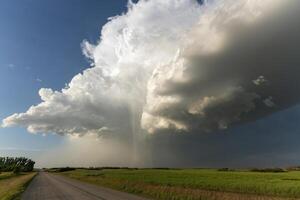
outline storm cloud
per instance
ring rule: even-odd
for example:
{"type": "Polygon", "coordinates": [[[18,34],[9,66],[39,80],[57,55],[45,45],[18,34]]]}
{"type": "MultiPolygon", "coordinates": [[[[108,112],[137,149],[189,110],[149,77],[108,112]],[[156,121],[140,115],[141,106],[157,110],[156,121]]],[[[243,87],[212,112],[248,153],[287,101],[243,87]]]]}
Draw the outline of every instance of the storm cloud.
{"type": "Polygon", "coordinates": [[[4,127],[23,126],[33,133],[52,133],[78,135],[93,134],[112,137],[126,137],[132,133],[174,133],[178,132],[197,133],[208,133],[229,128],[234,125],[259,119],[270,114],[290,107],[299,103],[300,95],[297,88],[300,84],[299,73],[300,59],[299,55],[300,29],[298,22],[300,15],[300,3],[296,0],[285,1],[277,0],[220,0],[208,1],[202,5],[196,0],[140,0],[137,4],[129,1],[127,13],[110,18],[106,25],[102,28],[101,35],[98,43],[94,45],[84,40],[82,44],[84,55],[91,61],[91,67],[74,77],[67,87],[59,91],[42,88],[39,93],[42,102],[29,108],[26,112],[13,114],[2,121],[4,127]]]}

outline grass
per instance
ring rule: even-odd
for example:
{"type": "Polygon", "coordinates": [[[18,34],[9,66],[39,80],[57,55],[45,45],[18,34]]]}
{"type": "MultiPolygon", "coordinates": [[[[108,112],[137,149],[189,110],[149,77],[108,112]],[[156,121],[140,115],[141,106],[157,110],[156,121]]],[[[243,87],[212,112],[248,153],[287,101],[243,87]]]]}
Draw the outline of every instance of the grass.
{"type": "Polygon", "coordinates": [[[18,199],[20,195],[25,189],[27,185],[32,179],[35,175],[35,173],[24,173],[17,175],[16,175],[12,173],[9,172],[5,173],[1,173],[0,176],[0,200],[9,200],[18,199]]]}
{"type": "Polygon", "coordinates": [[[261,172],[239,171],[221,171],[209,169],[160,170],[156,169],[142,169],[138,170],[124,169],[112,169],[94,170],[78,169],[73,171],[69,171],[61,173],[66,176],[91,183],[111,188],[118,190],[136,194],[155,199],[170,200],[185,200],[208,199],[206,200],[228,199],[232,200],[237,199],[262,200],[290,198],[293,199],[300,198],[300,171],[278,172],[261,172]]]}
{"type": "Polygon", "coordinates": [[[15,176],[13,173],[9,172],[4,172],[0,173],[0,181],[4,179],[5,179],[15,176]]]}

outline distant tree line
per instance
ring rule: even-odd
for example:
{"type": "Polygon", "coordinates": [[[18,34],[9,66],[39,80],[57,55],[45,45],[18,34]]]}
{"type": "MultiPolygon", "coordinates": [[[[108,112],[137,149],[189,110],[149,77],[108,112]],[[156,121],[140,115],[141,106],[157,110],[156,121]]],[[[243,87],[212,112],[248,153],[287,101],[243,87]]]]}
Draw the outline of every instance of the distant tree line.
{"type": "Polygon", "coordinates": [[[0,157],[0,172],[9,172],[11,171],[16,173],[21,172],[29,172],[33,171],[35,163],[35,162],[30,159],[23,157],[0,157]]]}

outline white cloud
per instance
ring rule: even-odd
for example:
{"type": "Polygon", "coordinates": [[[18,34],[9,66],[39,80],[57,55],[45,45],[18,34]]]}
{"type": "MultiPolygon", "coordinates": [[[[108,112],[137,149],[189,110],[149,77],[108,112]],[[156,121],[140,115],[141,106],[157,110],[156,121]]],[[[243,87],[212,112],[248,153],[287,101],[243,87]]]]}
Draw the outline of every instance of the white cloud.
{"type": "Polygon", "coordinates": [[[267,81],[264,76],[259,76],[258,78],[252,81],[255,85],[260,86],[258,85],[262,85],[266,83],[267,83],[267,81]]]}
{"type": "Polygon", "coordinates": [[[16,65],[11,63],[7,66],[11,69],[15,69],[16,66],[14,66],[16,65]]]}
{"type": "Polygon", "coordinates": [[[265,105],[269,107],[273,107],[277,105],[273,102],[273,98],[271,97],[269,97],[263,100],[263,101],[265,105]]]}
{"type": "MultiPolygon", "coordinates": [[[[76,75],[68,85],[60,91],[42,88],[39,93],[42,100],[40,104],[30,107],[27,112],[12,115],[3,120],[3,127],[19,125],[27,127],[28,131],[35,133],[39,132],[80,135],[90,134],[109,135],[119,137],[134,132],[139,132],[141,127],[152,133],[162,130],[192,131],[203,132],[226,128],[232,124],[253,118],[267,114],[271,111],[259,110],[259,106],[267,96],[273,96],[283,108],[293,105],[300,100],[293,92],[295,88],[289,87],[290,82],[282,82],[283,78],[296,74],[298,58],[293,57],[295,39],[299,41],[300,30],[285,23],[297,24],[295,19],[285,16],[285,12],[298,16],[298,11],[292,9],[300,4],[294,0],[287,2],[276,0],[215,0],[201,7],[196,0],[140,0],[137,4],[129,3],[128,13],[111,18],[102,29],[99,44],[93,45],[86,41],[82,43],[83,53],[91,62],[92,68],[87,69],[81,74],[76,75]],[[253,87],[253,83],[261,83],[264,78],[256,79],[263,73],[273,85],[267,88],[253,87]],[[281,54],[271,45],[280,46],[280,41],[286,41],[281,54]],[[275,88],[290,90],[289,96],[284,97],[275,88]],[[288,65],[285,74],[279,73],[288,65]],[[291,26],[295,28],[294,32],[287,29],[291,26]],[[280,35],[275,33],[282,30],[280,35]]],[[[296,80],[291,76],[291,81],[296,80]]]]}

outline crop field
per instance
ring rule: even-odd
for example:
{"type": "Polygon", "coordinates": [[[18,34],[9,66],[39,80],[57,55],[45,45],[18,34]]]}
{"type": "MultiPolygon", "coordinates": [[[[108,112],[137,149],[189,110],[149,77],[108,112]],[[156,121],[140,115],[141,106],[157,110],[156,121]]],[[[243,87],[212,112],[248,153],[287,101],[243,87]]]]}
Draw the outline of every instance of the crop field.
{"type": "Polygon", "coordinates": [[[300,171],[274,172],[261,172],[239,171],[220,171],[212,169],[137,169],[103,169],[97,170],[78,169],[60,173],[66,176],[98,185],[112,188],[118,190],[136,194],[154,199],[173,200],[188,200],[205,199],[209,200],[226,199],[230,200],[239,199],[255,200],[284,199],[300,199],[300,171]]]}
{"type": "Polygon", "coordinates": [[[17,175],[11,172],[4,172],[0,174],[0,200],[9,200],[16,199],[20,193],[21,194],[23,192],[27,184],[30,180],[34,177],[35,173],[25,173],[19,174],[17,175]]]}

